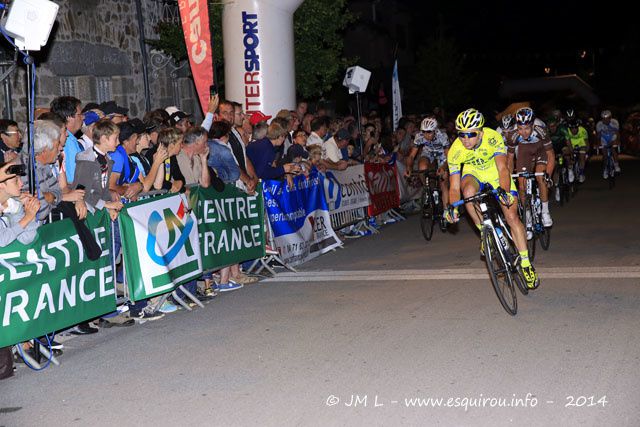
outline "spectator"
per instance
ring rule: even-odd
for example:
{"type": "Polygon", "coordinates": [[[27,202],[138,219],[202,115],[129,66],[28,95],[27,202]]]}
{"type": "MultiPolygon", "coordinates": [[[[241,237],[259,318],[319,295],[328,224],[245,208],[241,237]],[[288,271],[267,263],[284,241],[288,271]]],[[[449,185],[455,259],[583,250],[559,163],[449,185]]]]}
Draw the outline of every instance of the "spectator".
{"type": "MultiPolygon", "coordinates": [[[[169,157],[166,148],[162,147],[154,150],[154,154],[151,161],[143,154],[150,149],[151,141],[151,136],[149,133],[150,128],[146,127],[144,132],[140,134],[140,136],[137,141],[135,151],[130,156],[131,160],[135,162],[140,174],[139,178],[143,185],[143,192],[148,192],[152,187],[159,170],[162,166],[164,161],[169,157]]],[[[130,121],[134,123],[139,119],[134,119],[130,121]]],[[[154,132],[157,140],[157,132],[154,132]]],[[[155,130],[155,128],[150,129],[155,130]]]]}
{"type": "Polygon", "coordinates": [[[182,149],[178,154],[176,158],[181,172],[185,179],[185,185],[189,186],[198,185],[205,188],[211,186],[211,177],[207,163],[207,157],[209,153],[209,147],[207,143],[207,133],[203,127],[189,129],[184,136],[184,144],[182,149]]]}
{"type": "Polygon", "coordinates": [[[17,158],[21,147],[21,132],[16,122],[12,120],[0,119],[0,163],[10,162],[17,158]]]}
{"type": "Polygon", "coordinates": [[[105,117],[112,121],[115,125],[128,120],[127,113],[128,115],[128,109],[124,107],[118,106],[115,101],[109,101],[99,104],[98,109],[103,112],[105,117]]]}
{"type": "Polygon", "coordinates": [[[296,174],[301,172],[300,166],[292,163],[286,163],[281,166],[274,166],[275,152],[275,147],[283,144],[285,136],[287,132],[279,123],[275,122],[269,125],[266,138],[251,143],[247,148],[247,154],[255,166],[258,177],[262,179],[282,179],[285,173],[292,174],[296,174]]]}
{"type": "Polygon", "coordinates": [[[294,132],[293,139],[293,144],[287,151],[284,161],[288,163],[294,162],[295,163],[299,162],[304,159],[305,160],[309,158],[309,154],[305,148],[307,141],[307,134],[302,130],[298,130],[294,132]]]}
{"type": "Polygon", "coordinates": [[[182,148],[183,141],[184,137],[180,131],[174,128],[167,128],[160,131],[158,138],[158,143],[166,148],[168,157],[163,163],[164,168],[161,168],[154,182],[154,187],[156,190],[165,189],[172,193],[183,192],[185,189],[185,179],[180,170],[176,157],[182,148]]]}
{"type": "Polygon", "coordinates": [[[79,142],[75,135],[80,129],[82,125],[83,117],[80,100],[74,97],[68,96],[63,96],[54,99],[51,103],[51,112],[56,113],[62,117],[65,121],[65,125],[67,130],[67,138],[64,146],[65,166],[66,175],[69,182],[74,181],[76,158],[76,154],[84,150],[85,147],[79,142]]]}
{"type": "Polygon", "coordinates": [[[299,100],[297,104],[296,110],[296,114],[298,117],[299,122],[302,122],[304,117],[306,116],[308,109],[308,103],[303,100],[299,100]]]}
{"type": "Polygon", "coordinates": [[[0,247],[4,247],[10,244],[16,240],[24,244],[28,244],[32,242],[36,235],[39,223],[36,219],[36,215],[39,209],[39,203],[37,198],[27,193],[21,193],[21,182],[20,177],[26,175],[25,169],[24,165],[5,162],[0,164],[0,247]]]}
{"type": "Polygon", "coordinates": [[[194,126],[190,118],[193,115],[178,110],[170,115],[170,121],[171,125],[180,131],[184,134],[188,130],[194,126]]]}
{"type": "Polygon", "coordinates": [[[312,132],[311,126],[311,122],[313,121],[315,117],[314,115],[310,113],[306,113],[303,117],[301,124],[302,127],[308,135],[312,132]]]}
{"type": "Polygon", "coordinates": [[[328,119],[325,117],[318,117],[313,120],[310,125],[311,132],[308,138],[307,145],[309,146],[314,145],[318,145],[322,146],[323,143],[328,131],[328,119]]]}
{"type": "Polygon", "coordinates": [[[221,180],[227,183],[234,183],[240,178],[240,169],[236,162],[231,148],[228,143],[231,126],[227,121],[214,121],[209,134],[210,139],[208,143],[209,147],[209,155],[208,164],[216,173],[221,180]]]}
{"type": "Polygon", "coordinates": [[[85,112],[81,129],[82,133],[82,143],[85,148],[89,148],[93,146],[93,141],[92,136],[94,125],[97,121],[104,117],[104,115],[99,109],[93,109],[85,112]]]}
{"type": "Polygon", "coordinates": [[[262,139],[266,137],[268,128],[268,124],[267,123],[263,121],[256,124],[253,129],[252,136],[252,141],[256,141],[262,139]]]}
{"type": "Polygon", "coordinates": [[[345,129],[340,129],[335,135],[323,143],[322,148],[322,157],[325,162],[327,169],[344,170],[348,167],[348,161],[344,159],[341,150],[347,147],[350,137],[349,132],[345,129]]]}
{"type": "Polygon", "coordinates": [[[109,189],[125,199],[136,200],[138,195],[143,189],[143,185],[140,179],[140,169],[137,168],[137,164],[131,159],[130,155],[136,152],[136,147],[140,134],[144,132],[144,127],[141,123],[138,127],[131,121],[118,123],[119,132],[118,135],[119,144],[114,151],[109,153],[113,163],[112,169],[109,180],[109,189]]]}
{"type": "Polygon", "coordinates": [[[229,146],[232,148],[234,156],[241,172],[240,181],[235,184],[242,187],[252,195],[255,190],[258,180],[254,166],[251,161],[247,156],[246,148],[238,131],[234,129],[234,126],[242,126],[242,121],[236,121],[235,108],[232,102],[228,101],[222,101],[219,106],[219,113],[221,120],[227,121],[232,127],[229,137],[229,146]]]}

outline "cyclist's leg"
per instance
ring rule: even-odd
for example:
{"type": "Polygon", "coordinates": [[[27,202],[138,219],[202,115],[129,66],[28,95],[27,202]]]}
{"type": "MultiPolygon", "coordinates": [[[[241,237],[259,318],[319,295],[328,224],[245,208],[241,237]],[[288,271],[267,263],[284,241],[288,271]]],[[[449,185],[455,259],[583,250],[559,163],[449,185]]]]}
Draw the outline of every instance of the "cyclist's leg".
{"type": "MultiPolygon", "coordinates": [[[[461,191],[464,198],[470,197],[474,195],[479,191],[481,186],[478,178],[472,173],[473,171],[465,165],[463,170],[463,174],[461,180],[461,191]]],[[[473,222],[479,230],[481,228],[481,220],[472,203],[466,203],[465,206],[467,214],[472,218],[473,222]]]]}
{"type": "Polygon", "coordinates": [[[443,206],[447,206],[449,202],[449,177],[447,165],[443,161],[438,162],[439,172],[438,172],[442,178],[439,183],[440,185],[440,189],[442,194],[443,206]]]}
{"type": "Polygon", "coordinates": [[[615,172],[620,172],[619,162],[619,158],[618,150],[619,144],[618,140],[617,140],[612,143],[612,149],[614,164],[615,172]]]}

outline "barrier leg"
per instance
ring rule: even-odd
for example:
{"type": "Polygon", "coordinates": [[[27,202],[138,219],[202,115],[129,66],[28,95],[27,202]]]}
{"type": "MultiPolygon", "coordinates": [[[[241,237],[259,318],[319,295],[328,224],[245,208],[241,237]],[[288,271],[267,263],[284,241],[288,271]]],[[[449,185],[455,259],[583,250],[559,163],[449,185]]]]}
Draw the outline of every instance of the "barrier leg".
{"type": "Polygon", "coordinates": [[[171,294],[176,302],[178,303],[184,308],[189,311],[192,311],[192,308],[180,298],[175,290],[171,293],[171,294]]]}
{"type": "Polygon", "coordinates": [[[195,303],[202,308],[204,308],[204,306],[200,300],[186,289],[184,286],[180,285],[178,288],[190,299],[195,303]]]}
{"type": "MultiPolygon", "coordinates": [[[[22,357],[32,366],[37,369],[41,368],[40,364],[38,363],[30,356],[23,350],[22,351],[22,357]]],[[[16,347],[22,344],[17,344],[12,347],[13,352],[18,354],[19,355],[21,354],[19,349],[16,347]]]]}
{"type": "Polygon", "coordinates": [[[55,364],[56,366],[60,366],[59,362],[51,352],[50,354],[48,347],[41,344],[40,349],[41,352],[46,358],[51,360],[51,363],[55,364]]]}

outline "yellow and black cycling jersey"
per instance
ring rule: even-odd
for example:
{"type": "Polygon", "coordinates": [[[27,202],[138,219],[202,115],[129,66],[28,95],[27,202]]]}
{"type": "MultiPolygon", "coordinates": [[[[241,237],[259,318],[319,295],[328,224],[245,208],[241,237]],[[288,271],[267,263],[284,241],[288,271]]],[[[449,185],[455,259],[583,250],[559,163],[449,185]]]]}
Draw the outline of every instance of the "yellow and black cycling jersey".
{"type": "Polygon", "coordinates": [[[450,175],[461,173],[461,165],[471,166],[475,169],[481,171],[485,171],[489,169],[496,169],[494,157],[498,155],[506,155],[507,151],[503,138],[496,130],[484,127],[481,143],[474,149],[466,149],[458,137],[455,139],[450,148],[447,157],[450,175]]]}
{"type": "MultiPolygon", "coordinates": [[[[450,175],[462,174],[462,178],[468,175],[473,176],[479,183],[490,183],[495,189],[499,184],[499,174],[494,157],[507,154],[507,149],[504,143],[503,137],[495,130],[484,127],[483,132],[482,139],[479,145],[474,149],[466,149],[458,137],[452,144],[447,157],[450,175]]],[[[511,190],[515,191],[515,185],[511,179],[511,190]]]]}

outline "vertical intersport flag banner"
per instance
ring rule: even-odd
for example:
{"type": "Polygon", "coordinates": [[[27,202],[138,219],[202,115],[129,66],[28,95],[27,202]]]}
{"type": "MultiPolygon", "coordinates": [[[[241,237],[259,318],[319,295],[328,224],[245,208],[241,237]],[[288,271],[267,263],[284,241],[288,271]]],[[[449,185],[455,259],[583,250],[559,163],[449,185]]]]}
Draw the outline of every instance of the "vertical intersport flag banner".
{"type": "Polygon", "coordinates": [[[179,10],[192,74],[198,95],[202,111],[206,113],[210,95],[209,89],[214,81],[213,59],[207,0],[179,0],[179,10]]]}
{"type": "Polygon", "coordinates": [[[63,329],[116,310],[116,296],[111,254],[111,224],[107,211],[103,210],[88,216],[85,222],[102,249],[101,257],[94,262],[88,259],[71,220],[67,219],[40,227],[36,238],[31,244],[25,245],[16,241],[0,250],[0,347],[8,346],[63,329]]]}
{"type": "Polygon", "coordinates": [[[391,165],[387,163],[371,163],[367,162],[364,166],[366,175],[366,180],[370,195],[369,216],[375,216],[394,208],[399,207],[400,203],[398,185],[396,174],[396,168],[395,164],[391,165]]]}
{"type": "Polygon", "coordinates": [[[329,170],[324,173],[319,174],[321,179],[327,204],[331,214],[366,207],[369,205],[369,193],[365,178],[364,165],[349,166],[345,171],[329,170]]]}
{"type": "Polygon", "coordinates": [[[265,256],[264,207],[261,188],[257,187],[255,195],[249,195],[232,185],[226,185],[224,192],[218,192],[211,188],[204,188],[196,187],[191,190],[191,206],[196,206],[195,212],[198,220],[203,270],[213,270],[222,267],[265,256]]]}
{"type": "Polygon", "coordinates": [[[399,120],[402,116],[401,95],[398,74],[397,59],[394,63],[392,78],[392,98],[393,120],[393,128],[394,132],[397,129],[399,120]]]}
{"type": "Polygon", "coordinates": [[[317,172],[313,171],[307,178],[302,175],[295,177],[293,189],[288,189],[286,181],[263,181],[263,191],[268,219],[272,229],[275,244],[284,262],[293,266],[301,264],[340,245],[340,241],[332,228],[321,182],[317,172]]]}
{"type": "Polygon", "coordinates": [[[183,196],[176,194],[169,194],[125,205],[119,216],[125,274],[131,300],[136,301],[172,291],[176,286],[200,276],[202,272],[202,265],[196,217],[190,209],[183,196]]]}

